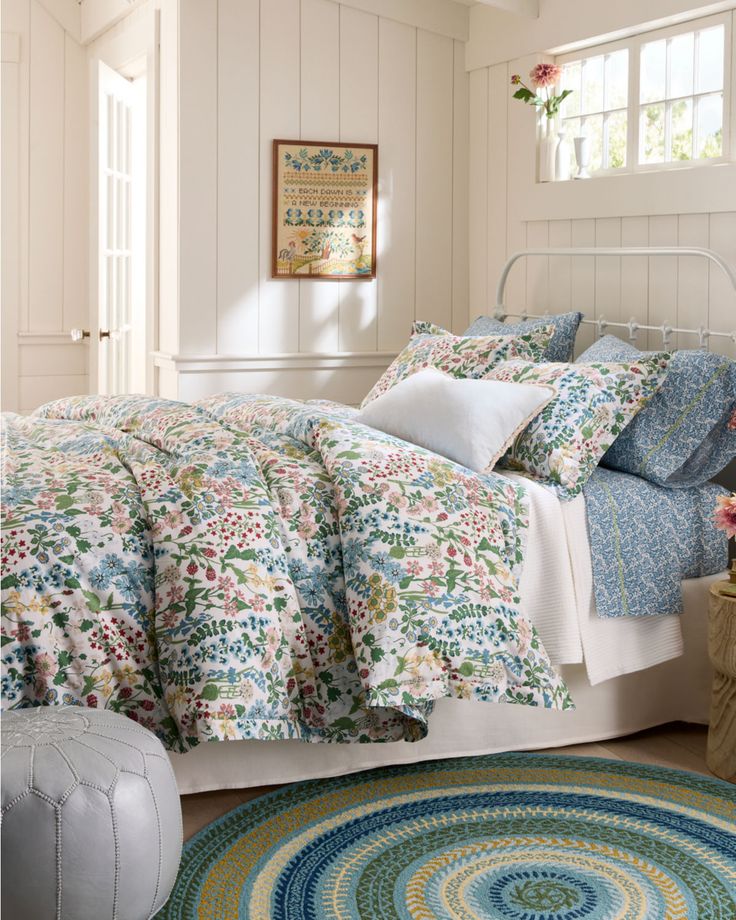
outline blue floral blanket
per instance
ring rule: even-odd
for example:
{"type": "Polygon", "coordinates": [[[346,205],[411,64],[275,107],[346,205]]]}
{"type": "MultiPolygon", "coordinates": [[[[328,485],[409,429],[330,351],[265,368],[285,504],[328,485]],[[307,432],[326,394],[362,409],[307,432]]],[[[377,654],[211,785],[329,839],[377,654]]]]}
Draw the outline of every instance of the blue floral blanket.
{"type": "Polygon", "coordinates": [[[717,496],[728,493],[719,486],[709,485],[685,489],[665,488],[633,475],[598,467],[584,488],[592,561],[595,598],[598,615],[604,617],[637,616],[681,613],[683,609],[681,581],[724,571],[728,565],[728,542],[725,534],[715,528],[714,511],[717,496]]]}
{"type": "Polygon", "coordinates": [[[142,397],[83,397],[52,402],[28,419],[10,415],[4,422],[2,537],[2,677],[4,707],[62,703],[111,708],[154,730],[171,750],[186,750],[205,740],[298,738],[313,741],[359,742],[422,738],[433,701],[445,696],[566,709],[571,701],[531,625],[519,614],[517,589],[527,520],[523,489],[498,475],[476,475],[433,454],[362,426],[335,407],[264,397],[231,395],[211,398],[196,406],[142,397]]]}

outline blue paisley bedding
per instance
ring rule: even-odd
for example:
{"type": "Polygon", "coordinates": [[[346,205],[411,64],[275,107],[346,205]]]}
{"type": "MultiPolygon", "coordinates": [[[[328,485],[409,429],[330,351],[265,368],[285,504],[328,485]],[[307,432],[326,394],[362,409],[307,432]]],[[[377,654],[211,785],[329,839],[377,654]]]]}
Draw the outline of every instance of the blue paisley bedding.
{"type": "Polygon", "coordinates": [[[728,562],[728,543],[724,533],[715,528],[713,513],[717,496],[727,492],[719,486],[708,485],[684,489],[673,489],[660,486],[630,474],[599,467],[584,488],[592,561],[595,598],[598,615],[602,617],[640,616],[663,614],[677,614],[682,612],[681,580],[717,573],[726,569],[728,562]]]}

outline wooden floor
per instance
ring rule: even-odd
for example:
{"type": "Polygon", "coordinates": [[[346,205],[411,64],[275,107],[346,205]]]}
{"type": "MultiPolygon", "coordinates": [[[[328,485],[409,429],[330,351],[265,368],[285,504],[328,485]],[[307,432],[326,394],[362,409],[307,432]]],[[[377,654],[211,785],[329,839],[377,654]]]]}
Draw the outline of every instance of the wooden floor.
{"type": "MultiPolygon", "coordinates": [[[[705,760],[707,727],[678,723],[663,726],[618,739],[603,742],[548,749],[546,753],[560,753],[618,759],[664,766],[710,775],[705,760]]],[[[185,840],[215,819],[238,805],[271,791],[278,787],[268,786],[249,789],[218,791],[182,796],[185,840]]]]}

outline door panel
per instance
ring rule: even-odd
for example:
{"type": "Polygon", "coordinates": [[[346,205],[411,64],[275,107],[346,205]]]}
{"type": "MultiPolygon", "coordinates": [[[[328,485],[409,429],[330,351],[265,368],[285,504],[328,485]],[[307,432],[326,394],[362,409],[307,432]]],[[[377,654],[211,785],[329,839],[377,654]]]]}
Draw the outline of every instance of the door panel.
{"type": "Polygon", "coordinates": [[[98,372],[100,393],[122,394],[142,389],[135,368],[141,363],[134,360],[136,348],[141,348],[145,337],[145,303],[134,303],[135,286],[133,280],[135,272],[145,272],[145,240],[133,239],[134,209],[136,202],[145,200],[145,176],[141,174],[133,149],[134,144],[144,140],[133,133],[143,129],[144,121],[137,110],[145,96],[139,87],[100,61],[99,86],[99,222],[100,233],[98,262],[99,322],[98,372]]]}

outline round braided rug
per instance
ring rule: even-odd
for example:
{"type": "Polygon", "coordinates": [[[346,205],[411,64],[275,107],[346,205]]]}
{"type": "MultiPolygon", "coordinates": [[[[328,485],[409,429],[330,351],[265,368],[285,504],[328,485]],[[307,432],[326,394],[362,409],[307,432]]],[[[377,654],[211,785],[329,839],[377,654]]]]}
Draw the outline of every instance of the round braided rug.
{"type": "Polygon", "coordinates": [[[736,916],[736,789],[725,782],[685,772],[619,761],[533,754],[502,754],[383,769],[339,778],[296,784],[243,805],[208,826],[186,844],[177,884],[158,920],[358,920],[405,920],[489,920],[733,920],[736,916]]]}

